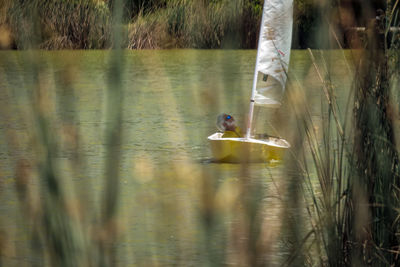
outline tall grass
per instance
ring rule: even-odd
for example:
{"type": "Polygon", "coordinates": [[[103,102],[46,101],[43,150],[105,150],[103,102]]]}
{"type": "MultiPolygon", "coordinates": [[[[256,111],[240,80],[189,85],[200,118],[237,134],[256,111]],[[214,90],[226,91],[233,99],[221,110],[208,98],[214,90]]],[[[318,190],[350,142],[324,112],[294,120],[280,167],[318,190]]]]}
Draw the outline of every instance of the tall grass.
{"type": "MultiPolygon", "coordinates": [[[[365,48],[362,52],[352,51],[352,58],[347,58],[348,72],[354,79],[353,86],[347,89],[348,106],[339,106],[336,100],[336,90],[330,76],[329,62],[323,52],[318,53],[318,61],[310,50],[310,57],[314,66],[314,71],[319,77],[324,98],[321,110],[323,120],[321,124],[316,124],[311,115],[305,97],[296,105],[301,107],[294,110],[301,129],[305,132],[306,148],[301,147],[294,150],[297,156],[300,156],[302,174],[293,184],[303,181],[303,192],[308,192],[305,198],[306,212],[309,216],[299,221],[307,223],[305,229],[309,229],[303,236],[308,240],[316,255],[320,254],[319,264],[331,266],[398,266],[399,232],[399,189],[398,147],[394,125],[393,111],[398,103],[396,93],[390,89],[398,86],[398,65],[398,53],[395,49],[398,38],[388,40],[389,27],[394,25],[388,23],[399,11],[395,8],[398,1],[393,6],[388,4],[386,12],[387,20],[376,20],[367,28],[365,48]],[[310,153],[313,160],[311,166],[304,154],[310,153]],[[318,183],[313,182],[315,172],[318,183]]],[[[294,239],[295,255],[303,254],[309,256],[306,250],[297,249],[306,242],[294,239]]],[[[325,31],[334,31],[335,27],[329,22],[325,31]]],[[[293,104],[299,101],[297,97],[293,104]]]]}
{"type": "Polygon", "coordinates": [[[83,0],[79,1],[61,1],[57,0],[45,1],[4,1],[8,7],[3,9],[7,11],[5,23],[11,29],[14,39],[14,43],[17,49],[24,49],[30,47],[29,40],[35,40],[39,48],[50,49],[85,49],[110,47],[112,38],[110,30],[111,16],[109,9],[106,4],[102,1],[83,0]]]}
{"type": "MultiPolygon", "coordinates": [[[[390,52],[385,44],[383,31],[386,25],[382,25],[376,25],[368,37],[368,48],[365,52],[360,68],[359,78],[356,85],[355,130],[355,145],[356,183],[358,182],[370,205],[369,211],[372,218],[371,223],[366,230],[371,236],[366,238],[371,247],[368,255],[371,260],[383,263],[392,262],[397,263],[397,255],[390,253],[400,246],[397,236],[398,230],[397,220],[399,213],[395,210],[399,203],[399,164],[398,151],[396,145],[391,110],[391,106],[396,105],[391,101],[390,90],[389,63],[388,59],[390,52]],[[379,260],[372,259],[375,255],[379,255],[379,260]]],[[[388,15],[393,10],[387,10],[388,15]]]]}
{"type": "Polygon", "coordinates": [[[145,17],[141,11],[135,18],[135,21],[128,26],[128,34],[127,47],[130,49],[154,49],[170,47],[174,47],[178,46],[178,40],[172,38],[168,36],[167,29],[167,19],[165,14],[148,14],[145,17]]]}
{"type": "Polygon", "coordinates": [[[261,13],[261,9],[254,10],[253,6],[246,6],[247,1],[198,1],[176,0],[174,1],[168,1],[165,8],[156,10],[145,15],[141,12],[134,19],[129,28],[129,48],[164,48],[175,47],[208,48],[237,47],[244,48],[254,46],[257,26],[261,13]],[[246,36],[241,36],[242,32],[246,36]]]}
{"type": "MultiPolygon", "coordinates": [[[[125,0],[122,22],[127,29],[122,38],[126,41],[121,44],[123,48],[137,49],[148,48],[242,48],[247,49],[256,47],[259,22],[261,18],[262,0],[236,0],[232,1],[218,0],[207,1],[199,0],[161,0],[147,1],[125,0]]],[[[8,29],[11,40],[6,48],[23,49],[24,38],[30,39],[35,38],[39,40],[38,47],[45,49],[106,49],[113,46],[110,25],[115,1],[91,0],[64,1],[60,0],[42,1],[44,0],[22,1],[1,0],[0,9],[0,26],[8,29]],[[34,26],[26,22],[35,12],[37,18],[34,26]],[[32,26],[41,31],[32,30],[32,26]],[[33,31],[38,36],[32,36],[33,31]]],[[[320,11],[319,4],[310,0],[297,0],[293,2],[295,7],[294,48],[320,47],[327,44],[318,42],[319,25],[324,16],[320,11]]],[[[347,24],[337,24],[339,28],[346,29],[347,24]]],[[[334,1],[330,4],[334,7],[338,5],[334,1]]],[[[345,39],[344,33],[338,38],[345,39]]],[[[358,20],[360,15],[353,19],[358,20]]]]}
{"type": "MultiPolygon", "coordinates": [[[[254,47],[256,42],[257,28],[261,15],[261,4],[242,0],[236,1],[204,1],[172,0],[164,4],[134,5],[135,14],[129,15],[132,19],[122,20],[127,30],[122,38],[126,41],[120,44],[125,48],[135,49],[152,48],[169,48],[173,47],[210,48],[232,47],[247,48],[254,47]]],[[[75,1],[62,1],[58,0],[44,1],[16,1],[2,0],[3,4],[0,10],[2,14],[0,24],[10,29],[12,38],[12,44],[18,49],[25,49],[31,39],[35,39],[39,48],[48,49],[99,49],[112,47],[112,32],[110,27],[112,18],[111,13],[114,3],[109,5],[104,1],[85,0],[75,1]],[[29,21],[35,21],[33,26],[29,21]]]]}

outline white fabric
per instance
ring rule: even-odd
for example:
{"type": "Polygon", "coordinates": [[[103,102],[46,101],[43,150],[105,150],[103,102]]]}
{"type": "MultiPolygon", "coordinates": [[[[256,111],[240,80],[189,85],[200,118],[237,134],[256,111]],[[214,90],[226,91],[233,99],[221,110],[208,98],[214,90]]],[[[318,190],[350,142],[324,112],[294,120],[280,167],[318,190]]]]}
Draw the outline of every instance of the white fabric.
{"type": "Polygon", "coordinates": [[[279,108],[281,104],[280,99],[282,98],[283,90],[280,82],[271,76],[269,76],[266,82],[261,82],[263,87],[257,89],[255,93],[254,99],[256,105],[261,105],[270,108],[279,108]]]}
{"type": "MultiPolygon", "coordinates": [[[[270,84],[262,88],[257,90],[256,96],[261,95],[275,102],[279,102],[284,91],[285,87],[290,56],[290,52],[292,36],[293,12],[293,0],[265,0],[263,10],[263,23],[258,47],[259,51],[257,66],[256,68],[258,72],[268,75],[268,82],[270,84]]],[[[255,103],[259,105],[269,105],[267,100],[261,101],[259,96],[259,100],[255,99],[255,103]]]]}

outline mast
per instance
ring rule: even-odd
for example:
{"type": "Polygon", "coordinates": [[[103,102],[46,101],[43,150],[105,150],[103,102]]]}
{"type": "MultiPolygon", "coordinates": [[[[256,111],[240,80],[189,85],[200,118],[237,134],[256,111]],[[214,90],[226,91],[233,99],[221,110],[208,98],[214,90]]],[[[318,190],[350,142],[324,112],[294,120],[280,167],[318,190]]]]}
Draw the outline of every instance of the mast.
{"type": "Polygon", "coordinates": [[[264,11],[266,4],[267,0],[265,0],[264,3],[262,14],[262,18],[261,22],[260,27],[259,37],[257,46],[258,46],[255,66],[255,70],[253,80],[252,91],[250,101],[249,113],[248,117],[246,134],[245,137],[246,139],[250,138],[252,125],[252,122],[254,114],[254,110],[255,102],[254,98],[255,96],[257,83],[258,75],[258,68],[257,68],[259,60],[260,54],[260,45],[262,37],[264,21],[265,17],[264,16],[264,11]]]}

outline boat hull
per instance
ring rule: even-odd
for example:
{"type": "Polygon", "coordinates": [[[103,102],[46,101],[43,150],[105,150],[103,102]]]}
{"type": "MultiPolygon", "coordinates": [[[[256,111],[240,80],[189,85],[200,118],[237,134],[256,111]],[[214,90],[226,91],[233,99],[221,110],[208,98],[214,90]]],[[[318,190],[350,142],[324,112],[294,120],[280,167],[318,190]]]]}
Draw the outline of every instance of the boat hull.
{"type": "Polygon", "coordinates": [[[273,137],[268,137],[264,139],[240,138],[222,138],[223,133],[216,133],[208,137],[209,140],[214,161],[219,162],[233,163],[250,162],[269,162],[272,160],[281,160],[285,151],[291,145],[284,139],[273,137]]]}

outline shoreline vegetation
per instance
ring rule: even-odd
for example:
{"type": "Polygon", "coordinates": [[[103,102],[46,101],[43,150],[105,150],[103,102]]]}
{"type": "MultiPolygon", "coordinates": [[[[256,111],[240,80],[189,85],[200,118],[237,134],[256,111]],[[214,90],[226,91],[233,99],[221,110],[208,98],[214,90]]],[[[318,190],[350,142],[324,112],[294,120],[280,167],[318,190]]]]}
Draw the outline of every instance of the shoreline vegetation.
{"type": "MultiPolygon", "coordinates": [[[[224,47],[237,48],[247,48],[254,47],[258,29],[258,21],[261,17],[262,3],[258,1],[189,1],[185,0],[159,1],[125,1],[123,18],[121,23],[122,33],[121,48],[136,49],[191,48],[220,48],[224,47]],[[241,37],[239,33],[243,33],[241,37]]],[[[3,48],[24,49],[32,47],[43,49],[106,49],[115,47],[112,27],[113,1],[89,0],[65,1],[56,0],[44,1],[40,0],[26,1],[20,1],[0,0],[0,36],[3,32],[3,48]]]]}
{"type": "MultiPolygon", "coordinates": [[[[218,0],[152,0],[148,1],[138,0],[124,0],[121,25],[122,30],[120,47],[126,49],[158,49],[183,48],[216,49],[220,48],[241,49],[252,49],[256,47],[263,2],[262,0],[238,0],[234,1],[218,0]]],[[[64,49],[104,49],[115,48],[112,26],[115,0],[75,0],[71,1],[51,0],[46,1],[40,0],[24,1],[0,0],[0,49],[22,49],[35,48],[51,50],[64,49]]],[[[326,29],[321,29],[320,24],[327,18],[324,12],[314,0],[294,0],[294,18],[293,49],[316,48],[332,48],[317,39],[326,38],[326,29]]],[[[349,47],[355,34],[361,34],[346,30],[353,26],[365,26],[367,22],[357,19],[347,24],[340,21],[333,26],[343,48],[349,47]]],[[[340,2],[332,1],[330,17],[343,10],[351,10],[357,7],[341,6],[340,2]]],[[[374,11],[370,8],[364,12],[363,17],[374,18],[374,11]]],[[[355,44],[350,45],[354,48],[355,44]]]]}

